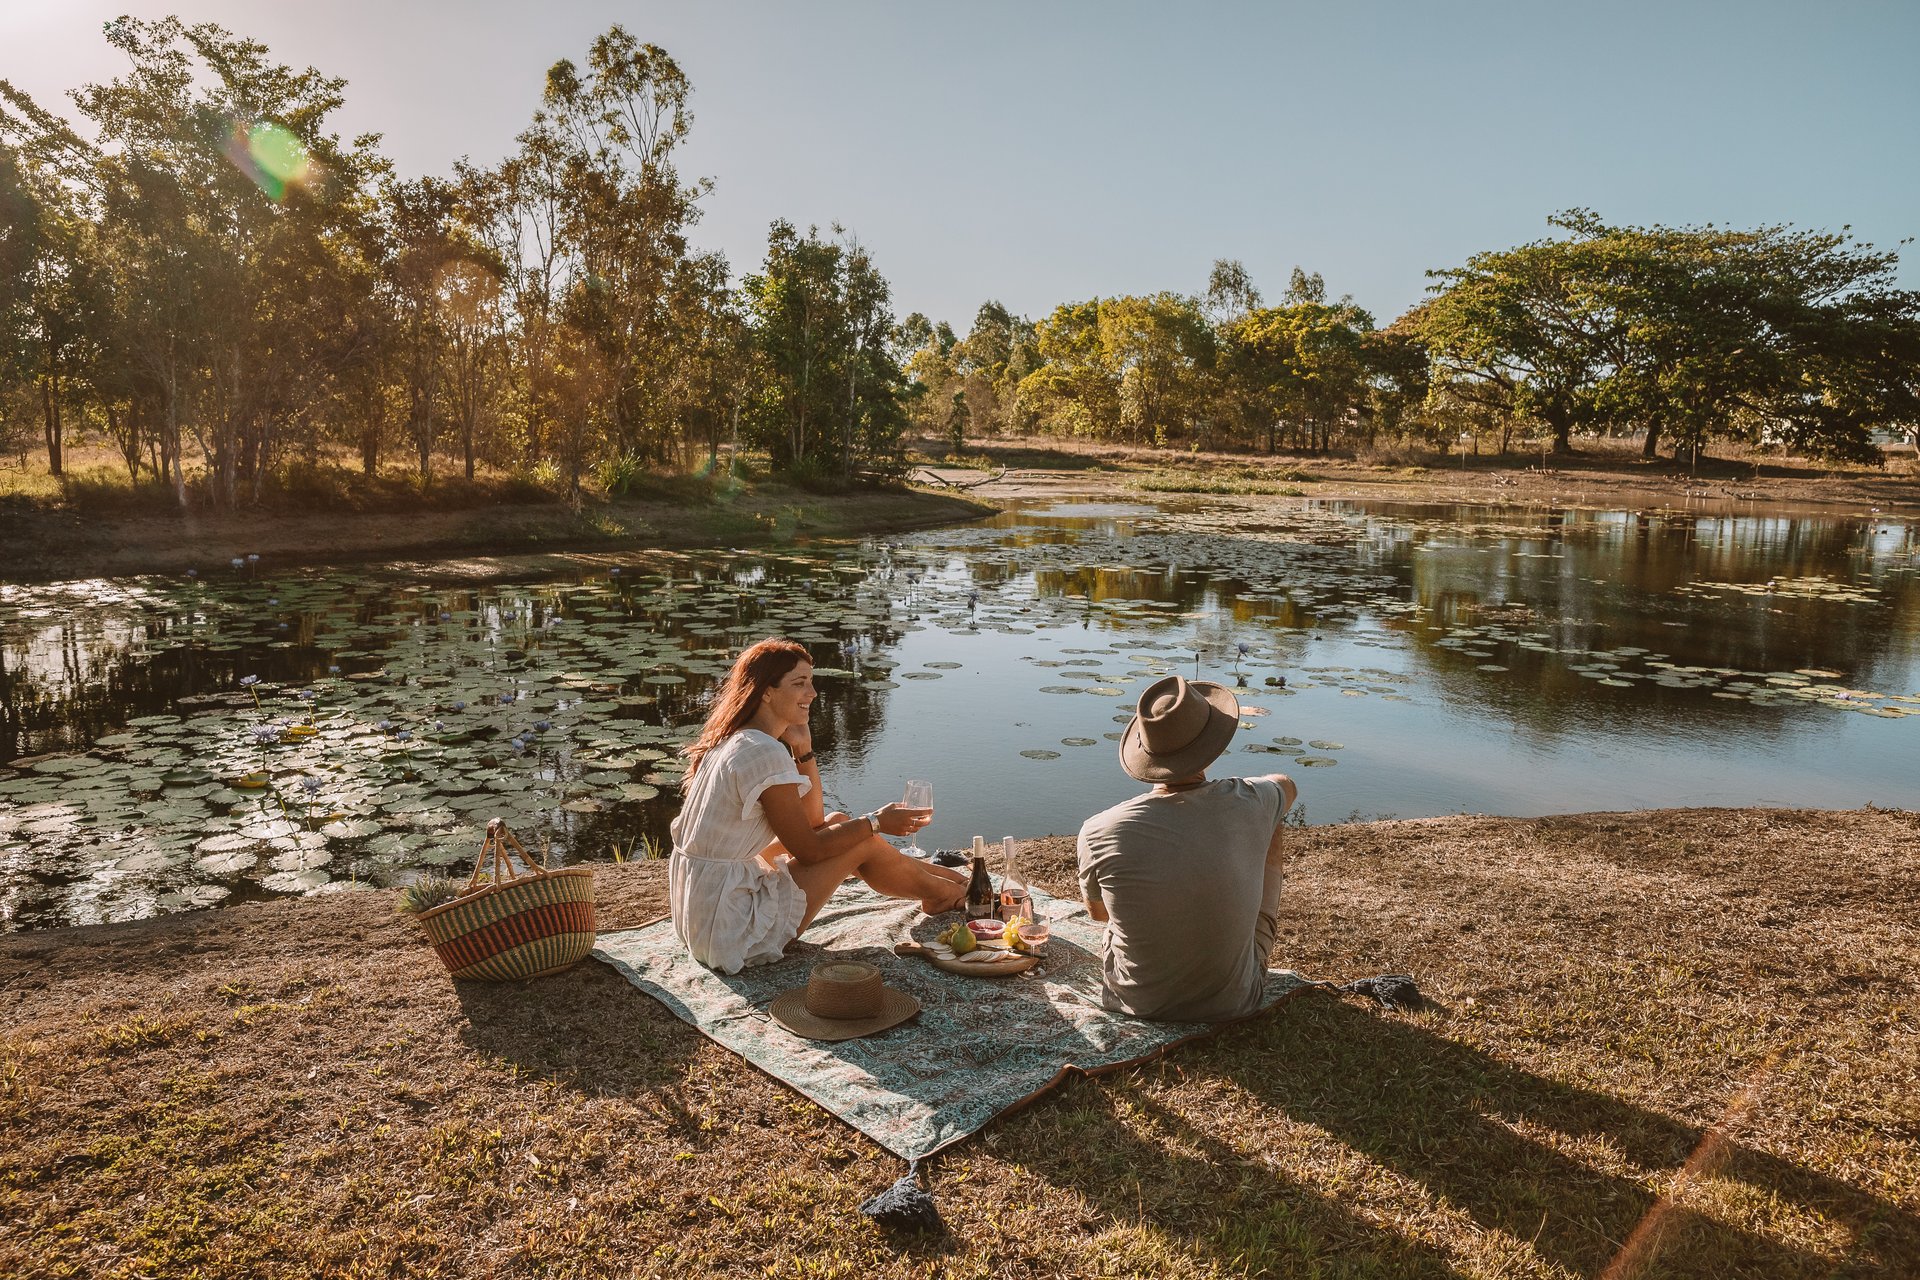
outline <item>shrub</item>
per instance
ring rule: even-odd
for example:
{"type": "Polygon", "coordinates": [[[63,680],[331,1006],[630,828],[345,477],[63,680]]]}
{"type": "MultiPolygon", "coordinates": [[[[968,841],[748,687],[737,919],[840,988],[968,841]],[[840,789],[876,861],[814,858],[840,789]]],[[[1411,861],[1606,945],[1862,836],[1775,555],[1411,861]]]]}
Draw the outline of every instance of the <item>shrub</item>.
{"type": "Polygon", "coordinates": [[[639,455],[629,452],[617,455],[598,464],[595,469],[595,477],[599,485],[609,496],[620,497],[631,496],[650,476],[649,469],[639,455]]]}

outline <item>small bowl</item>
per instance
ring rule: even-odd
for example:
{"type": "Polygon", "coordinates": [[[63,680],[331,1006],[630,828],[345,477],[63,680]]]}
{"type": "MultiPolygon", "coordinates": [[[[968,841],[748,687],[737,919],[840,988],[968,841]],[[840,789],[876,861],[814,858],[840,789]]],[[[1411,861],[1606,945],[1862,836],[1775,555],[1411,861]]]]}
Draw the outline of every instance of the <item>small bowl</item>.
{"type": "Polygon", "coordinates": [[[988,939],[1001,939],[1004,934],[1004,923],[997,920],[977,919],[967,921],[967,927],[977,938],[988,939]]]}

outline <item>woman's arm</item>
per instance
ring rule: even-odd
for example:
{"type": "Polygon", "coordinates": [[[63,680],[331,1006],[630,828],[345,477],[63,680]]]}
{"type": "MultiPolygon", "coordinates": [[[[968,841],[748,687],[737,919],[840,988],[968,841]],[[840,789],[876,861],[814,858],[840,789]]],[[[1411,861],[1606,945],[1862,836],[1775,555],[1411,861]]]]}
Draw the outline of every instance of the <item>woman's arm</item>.
{"type": "MultiPolygon", "coordinates": [[[[825,819],[817,802],[810,808],[799,794],[798,784],[782,783],[765,787],[759,802],[782,846],[798,861],[811,864],[851,850],[877,834],[866,817],[853,817],[837,823],[815,823],[815,815],[825,819]]],[[[898,836],[909,834],[914,827],[915,816],[924,812],[890,804],[874,814],[879,833],[898,836]]]]}
{"type": "Polygon", "coordinates": [[[803,725],[790,727],[778,740],[793,754],[795,766],[811,783],[801,800],[809,816],[809,824],[817,829],[826,824],[823,788],[809,727],[803,725]]]}

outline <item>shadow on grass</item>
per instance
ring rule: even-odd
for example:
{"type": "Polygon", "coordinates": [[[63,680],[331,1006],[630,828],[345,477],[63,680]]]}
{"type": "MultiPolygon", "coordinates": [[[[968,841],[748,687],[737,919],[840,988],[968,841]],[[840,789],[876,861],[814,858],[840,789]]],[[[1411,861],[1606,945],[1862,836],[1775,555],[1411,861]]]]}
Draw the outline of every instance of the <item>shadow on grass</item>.
{"type": "Polygon", "coordinates": [[[701,1037],[653,1000],[642,997],[608,965],[588,960],[561,974],[524,983],[455,982],[454,986],[467,1022],[462,1038],[478,1051],[513,1064],[517,1068],[593,1096],[624,1096],[640,1090],[667,1088],[685,1079],[685,1064],[699,1049],[701,1037]]]}
{"type": "MultiPolygon", "coordinates": [[[[1416,1185],[1435,1209],[1466,1215],[1481,1229],[1482,1255],[1523,1251],[1575,1275],[1601,1276],[1640,1227],[1634,1276],[1811,1278],[1836,1275],[1834,1258],[1691,1210],[1662,1208],[1640,1180],[1604,1170],[1623,1161],[1661,1174],[1678,1171],[1700,1147],[1707,1131],[1610,1096],[1532,1075],[1406,1021],[1312,994],[1199,1048],[1182,1064],[1190,1071],[1223,1076],[1268,1113],[1320,1130],[1334,1145],[1303,1139],[1272,1163],[1221,1136],[1250,1117],[1197,1127],[1138,1089],[1110,1094],[1111,1110],[1073,1107],[1072,1157],[1030,1161],[1036,1172],[1089,1198],[1111,1216],[1153,1222],[1227,1264],[1258,1271],[1431,1276],[1455,1275],[1454,1263],[1426,1241],[1447,1230],[1430,1210],[1405,1231],[1375,1225],[1345,1201],[1376,1202],[1374,1217],[1387,1216],[1371,1164],[1416,1185]],[[1310,1180],[1281,1172],[1287,1162],[1314,1167],[1310,1180]]],[[[1740,1145],[1735,1132],[1712,1169],[1717,1179],[1745,1184],[1738,1198],[1772,1218],[1837,1224],[1851,1245],[1839,1273],[1894,1277],[1920,1253],[1920,1220],[1901,1207],[1851,1184],[1740,1145]]]]}

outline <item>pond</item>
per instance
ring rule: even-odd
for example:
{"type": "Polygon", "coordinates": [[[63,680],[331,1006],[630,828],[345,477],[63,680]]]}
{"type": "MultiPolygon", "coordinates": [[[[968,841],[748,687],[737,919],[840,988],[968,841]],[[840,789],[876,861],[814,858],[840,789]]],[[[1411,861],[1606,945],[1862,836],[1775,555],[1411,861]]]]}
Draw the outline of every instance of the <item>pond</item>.
{"type": "Polygon", "coordinates": [[[1573,511],[1206,500],[1033,504],[972,525],[853,543],[746,552],[636,553],[591,574],[456,588],[360,570],[269,571],[248,558],[194,575],[0,587],[0,930],[122,919],[285,894],[337,892],[398,882],[429,868],[463,869],[495,814],[560,863],[662,853],[676,804],[677,750],[698,726],[704,695],[742,643],[776,632],[808,642],[819,661],[815,725],[830,801],[857,812],[896,798],[910,776],[934,781],[936,816],[922,844],[958,848],[975,835],[1071,833],[1086,815],[1132,793],[1114,746],[1140,689],[1171,671],[1237,687],[1244,726],[1218,771],[1291,773],[1309,822],[1481,812],[1519,815],[1680,805],[1907,806],[1919,760],[1920,646],[1920,530],[1891,519],[1741,512],[1573,511]]]}

